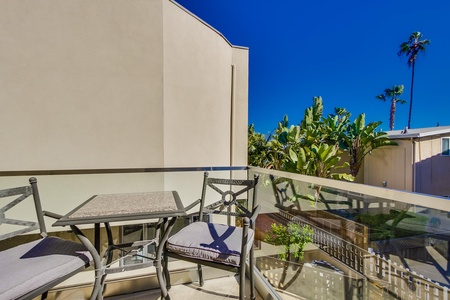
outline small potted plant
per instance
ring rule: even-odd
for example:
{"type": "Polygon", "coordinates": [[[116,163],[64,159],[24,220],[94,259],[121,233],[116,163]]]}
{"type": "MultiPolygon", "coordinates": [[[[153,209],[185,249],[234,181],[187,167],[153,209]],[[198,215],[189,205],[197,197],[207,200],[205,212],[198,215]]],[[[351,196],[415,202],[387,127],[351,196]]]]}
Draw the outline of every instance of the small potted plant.
{"type": "MultiPolygon", "coordinates": [[[[271,223],[271,229],[267,231],[264,241],[271,244],[284,247],[284,251],[278,254],[278,258],[283,261],[282,265],[281,276],[278,282],[272,282],[272,284],[277,284],[278,288],[285,289],[295,282],[301,271],[301,265],[298,265],[299,260],[303,259],[305,246],[313,241],[313,229],[307,225],[303,225],[293,222],[289,222],[286,227],[284,224],[271,223]],[[285,282],[288,275],[289,266],[291,266],[294,274],[288,282],[285,282]]],[[[275,259],[273,263],[278,264],[275,259]]]]}
{"type": "Polygon", "coordinates": [[[284,251],[278,255],[281,260],[289,261],[292,259],[291,254],[295,259],[299,260],[303,258],[303,250],[306,245],[307,244],[312,242],[313,230],[310,226],[306,225],[301,225],[297,223],[291,222],[286,226],[281,224],[271,223],[271,229],[266,233],[265,242],[278,246],[284,246],[284,251]]]}

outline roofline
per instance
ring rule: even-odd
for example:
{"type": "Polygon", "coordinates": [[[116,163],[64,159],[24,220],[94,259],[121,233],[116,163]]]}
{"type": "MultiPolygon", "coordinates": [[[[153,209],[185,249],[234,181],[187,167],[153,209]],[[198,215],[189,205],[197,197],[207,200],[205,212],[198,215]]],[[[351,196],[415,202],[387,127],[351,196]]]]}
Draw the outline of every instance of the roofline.
{"type": "Polygon", "coordinates": [[[444,126],[440,127],[431,127],[427,128],[411,129],[407,129],[399,131],[387,131],[388,137],[391,139],[402,139],[419,138],[432,136],[450,133],[450,126],[444,126]],[[428,131],[420,132],[408,132],[408,130],[412,131],[417,130],[426,130],[428,131]]]}
{"type": "Polygon", "coordinates": [[[245,50],[249,50],[249,48],[244,46],[238,46],[231,44],[223,34],[209,24],[193,13],[174,0],[168,0],[190,15],[195,18],[206,26],[212,30],[225,40],[232,48],[242,49],[245,50]]]}

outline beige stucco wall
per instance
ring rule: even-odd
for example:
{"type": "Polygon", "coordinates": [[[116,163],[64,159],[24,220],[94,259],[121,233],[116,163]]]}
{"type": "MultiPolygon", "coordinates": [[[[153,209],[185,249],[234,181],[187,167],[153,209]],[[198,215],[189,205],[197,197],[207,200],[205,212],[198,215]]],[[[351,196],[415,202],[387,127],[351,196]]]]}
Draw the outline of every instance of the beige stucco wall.
{"type": "Polygon", "coordinates": [[[90,169],[230,166],[231,150],[233,146],[234,164],[246,165],[248,50],[231,46],[222,35],[169,0],[75,0],[63,1],[41,0],[2,1],[0,3],[0,140],[2,151],[0,158],[0,171],[90,169]],[[234,114],[232,119],[232,64],[237,68],[234,114]]]}
{"type": "Polygon", "coordinates": [[[162,59],[163,55],[162,38],[162,1],[73,1],[26,0],[22,1],[0,1],[0,91],[0,129],[2,154],[0,158],[0,170],[17,170],[69,169],[153,166],[160,165],[163,157],[162,141],[163,103],[162,59]]]}
{"type": "Polygon", "coordinates": [[[416,191],[421,193],[432,194],[442,196],[446,196],[450,195],[450,185],[448,184],[448,180],[450,173],[450,156],[441,156],[442,148],[442,137],[450,137],[450,133],[445,135],[438,135],[430,137],[415,139],[415,161],[417,162],[416,167],[416,191]]]}
{"type": "Polygon", "coordinates": [[[234,48],[233,51],[233,63],[234,69],[232,98],[233,102],[232,109],[233,113],[232,134],[233,139],[232,152],[232,165],[247,165],[248,147],[247,149],[248,137],[248,82],[249,74],[248,70],[249,56],[248,49],[234,48]]]}
{"type": "MultiPolygon", "coordinates": [[[[166,13],[164,19],[164,94],[165,162],[166,166],[179,166],[230,165],[232,94],[233,84],[232,69],[234,52],[240,50],[232,48],[222,36],[180,9],[171,2],[166,1],[164,7],[166,13]]],[[[246,129],[247,119],[247,98],[239,97],[240,105],[244,107],[245,115],[240,115],[241,119],[239,126],[246,129]]],[[[241,77],[237,89],[247,90],[247,78],[241,77]]],[[[248,60],[240,60],[237,68],[247,70],[248,60]]],[[[240,163],[247,164],[241,158],[240,163]]],[[[244,141],[248,140],[245,135],[244,141]]]]}
{"type": "Polygon", "coordinates": [[[397,146],[379,148],[372,152],[372,154],[366,156],[364,162],[364,183],[375,186],[384,186],[384,182],[387,188],[409,191],[413,191],[413,154],[411,144],[411,142],[407,140],[399,140],[397,146]]]}
{"type": "Polygon", "coordinates": [[[439,135],[410,139],[396,139],[398,147],[389,147],[377,149],[372,155],[367,156],[365,160],[364,183],[377,186],[382,186],[383,181],[387,181],[387,187],[390,188],[428,194],[443,196],[450,195],[450,187],[448,183],[448,177],[450,173],[450,156],[441,156],[442,146],[441,142],[443,137],[450,137],[450,134],[446,135],[439,135]]]}

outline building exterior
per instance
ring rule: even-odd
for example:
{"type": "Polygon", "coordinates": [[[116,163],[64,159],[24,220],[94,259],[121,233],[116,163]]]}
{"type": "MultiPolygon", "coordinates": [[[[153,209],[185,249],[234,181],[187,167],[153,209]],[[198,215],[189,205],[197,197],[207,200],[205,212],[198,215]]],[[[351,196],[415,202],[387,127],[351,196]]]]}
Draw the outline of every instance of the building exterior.
{"type": "Polygon", "coordinates": [[[450,186],[448,183],[448,177],[450,174],[450,126],[438,126],[438,127],[398,130],[387,132],[390,138],[398,143],[399,146],[379,148],[370,155],[366,156],[364,164],[364,183],[377,186],[384,186],[390,188],[416,192],[441,196],[446,196],[450,195],[450,186]]]}
{"type": "Polygon", "coordinates": [[[171,0],[136,0],[89,1],[75,0],[58,2],[47,0],[26,0],[22,1],[1,1],[0,6],[0,104],[0,134],[1,138],[0,173],[36,170],[60,170],[226,166],[247,165],[247,144],[248,49],[231,45],[221,34],[171,0]],[[205,152],[209,155],[198,155],[205,152]]]}

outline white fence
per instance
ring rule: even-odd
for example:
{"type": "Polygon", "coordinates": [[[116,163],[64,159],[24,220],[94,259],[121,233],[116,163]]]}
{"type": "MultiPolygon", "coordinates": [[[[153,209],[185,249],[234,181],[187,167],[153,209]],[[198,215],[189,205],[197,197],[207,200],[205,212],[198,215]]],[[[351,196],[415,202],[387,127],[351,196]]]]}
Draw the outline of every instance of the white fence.
{"type": "MultiPolygon", "coordinates": [[[[310,225],[314,228],[314,242],[322,250],[331,256],[355,271],[367,277],[370,282],[380,287],[394,297],[398,299],[417,300],[450,300],[448,287],[441,285],[394,262],[381,256],[358,247],[336,236],[305,222],[303,222],[298,218],[294,218],[290,220],[310,225]]],[[[366,292],[363,294],[367,295],[367,286],[365,285],[366,292]]]]}

